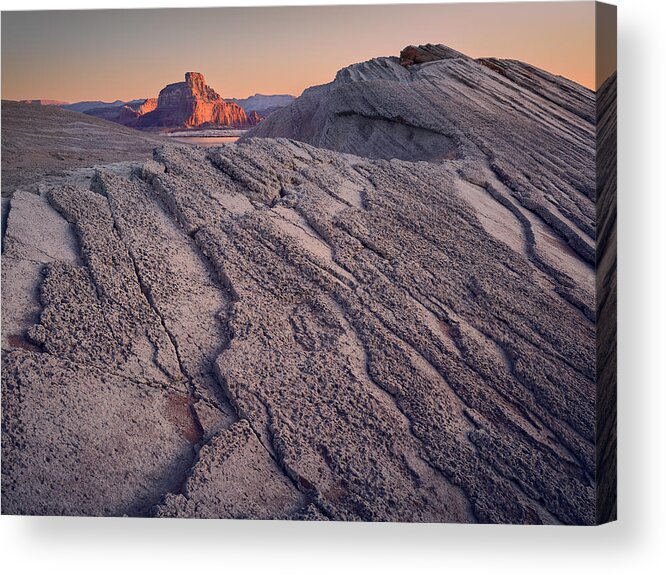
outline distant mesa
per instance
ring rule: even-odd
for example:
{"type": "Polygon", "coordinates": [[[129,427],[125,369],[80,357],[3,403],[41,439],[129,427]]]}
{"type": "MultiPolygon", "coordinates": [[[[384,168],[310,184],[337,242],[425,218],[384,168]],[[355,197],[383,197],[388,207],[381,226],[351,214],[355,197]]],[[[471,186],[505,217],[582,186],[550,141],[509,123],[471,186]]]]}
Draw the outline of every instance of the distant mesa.
{"type": "Polygon", "coordinates": [[[256,94],[244,99],[228,99],[227,101],[236,103],[243,108],[248,115],[252,112],[257,112],[257,114],[263,118],[280,109],[290,104],[296,99],[293,95],[286,94],[272,95],[256,94]]]}
{"type": "MultiPolygon", "coordinates": [[[[125,105],[138,105],[145,101],[143,99],[126,102],[120,100],[116,100],[112,102],[94,101],[83,101],[77,102],[63,106],[62,107],[69,110],[82,113],[87,113],[91,110],[112,109],[121,107],[125,105]]],[[[97,112],[89,115],[98,116],[97,112]]]]}
{"type": "Polygon", "coordinates": [[[196,72],[186,72],[185,81],[167,85],[160,92],[157,98],[137,99],[129,101],[116,100],[112,102],[94,101],[84,101],[72,103],[56,100],[37,99],[33,100],[21,100],[22,103],[59,107],[138,129],[149,129],[235,128],[241,129],[254,127],[272,113],[292,103],[296,98],[288,94],[267,95],[257,94],[244,99],[222,98],[213,88],[206,84],[203,74],[196,72]]]}
{"type": "Polygon", "coordinates": [[[21,103],[33,104],[37,105],[48,106],[52,106],[63,107],[69,104],[69,102],[57,100],[43,99],[30,99],[26,100],[20,100],[21,103]]]}

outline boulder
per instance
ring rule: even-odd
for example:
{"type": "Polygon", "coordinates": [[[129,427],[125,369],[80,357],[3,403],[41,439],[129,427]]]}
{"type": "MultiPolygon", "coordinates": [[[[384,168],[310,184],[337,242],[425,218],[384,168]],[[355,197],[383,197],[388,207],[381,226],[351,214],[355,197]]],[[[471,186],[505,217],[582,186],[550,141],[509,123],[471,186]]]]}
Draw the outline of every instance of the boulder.
{"type": "Polygon", "coordinates": [[[451,48],[440,44],[437,45],[429,44],[418,46],[411,45],[406,47],[400,52],[399,63],[406,67],[413,65],[445,59],[458,58],[466,58],[465,55],[451,48]]]}

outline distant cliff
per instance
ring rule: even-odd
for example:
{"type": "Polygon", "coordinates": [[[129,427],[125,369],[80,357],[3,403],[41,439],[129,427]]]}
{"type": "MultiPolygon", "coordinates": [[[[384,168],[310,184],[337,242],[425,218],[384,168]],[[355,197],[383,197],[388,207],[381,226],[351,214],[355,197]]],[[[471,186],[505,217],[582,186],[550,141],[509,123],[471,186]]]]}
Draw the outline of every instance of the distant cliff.
{"type": "Polygon", "coordinates": [[[32,104],[46,106],[66,107],[69,103],[65,101],[45,99],[30,99],[26,100],[19,100],[20,103],[32,104]]]}
{"type": "Polygon", "coordinates": [[[164,127],[171,128],[219,127],[246,127],[250,125],[250,121],[244,110],[234,102],[227,102],[212,88],[206,84],[203,75],[197,72],[188,72],[185,76],[185,81],[168,85],[160,91],[155,109],[147,113],[140,115],[132,125],[138,128],[164,127]]]}

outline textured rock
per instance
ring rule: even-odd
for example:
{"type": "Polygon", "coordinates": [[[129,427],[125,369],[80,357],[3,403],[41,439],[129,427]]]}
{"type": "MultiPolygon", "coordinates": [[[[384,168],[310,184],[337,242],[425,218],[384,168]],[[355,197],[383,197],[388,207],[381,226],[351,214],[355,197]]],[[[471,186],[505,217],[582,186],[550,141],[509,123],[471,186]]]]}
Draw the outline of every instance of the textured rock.
{"type": "MultiPolygon", "coordinates": [[[[28,338],[56,365],[79,365],[122,378],[132,390],[148,384],[192,401],[175,422],[195,412],[189,433],[199,452],[183,488],[166,489],[159,515],[263,517],[301,516],[311,504],[331,519],[442,521],[593,522],[593,324],[538,278],[540,272],[526,256],[488,234],[460,191],[456,167],[367,160],[288,142],[256,139],[241,146],[209,150],[168,146],[140,174],[148,184],[100,174],[93,186],[98,193],[68,187],[51,190],[49,198],[71,224],[81,247],[84,267],[47,265],[40,323],[28,338]],[[177,323],[199,320],[206,301],[211,301],[211,332],[177,323]],[[237,418],[245,420],[242,443],[224,430],[237,418]],[[177,267],[199,259],[206,266],[180,274],[177,267]],[[219,415],[203,428],[208,408],[219,415]],[[192,300],[208,285],[211,295],[192,300]],[[209,278],[193,289],[197,277],[209,278]],[[140,344],[148,333],[152,345],[140,344]]],[[[47,483],[55,490],[75,466],[57,436],[29,435],[22,441],[46,443],[62,463],[47,483]]],[[[9,440],[6,475],[35,463],[9,440]]],[[[10,369],[26,349],[6,353],[5,385],[12,393],[23,368],[10,369]]],[[[53,383],[53,375],[30,375],[36,390],[53,383]]],[[[94,456],[80,446],[102,468],[115,463],[104,454],[94,456]]],[[[42,509],[41,490],[24,510],[42,509]]],[[[8,501],[16,511],[29,500],[8,501]]]]}
{"type": "Polygon", "coordinates": [[[57,515],[145,515],[161,498],[164,492],[178,489],[194,457],[194,449],[174,414],[171,397],[158,386],[133,382],[124,374],[118,374],[58,358],[49,353],[14,351],[3,358],[3,425],[3,441],[2,514],[57,515]]]}
{"type": "Polygon", "coordinates": [[[465,57],[462,53],[442,45],[436,45],[428,44],[421,46],[415,46],[411,45],[406,47],[400,52],[399,63],[406,67],[416,64],[420,64],[450,58],[458,58],[465,57]]]}
{"type": "Polygon", "coordinates": [[[502,60],[494,58],[481,58],[476,61],[497,73],[509,79],[514,83],[542,98],[559,106],[591,123],[595,123],[595,109],[590,91],[582,87],[574,82],[560,76],[556,76],[532,66],[516,60],[502,60]]]}
{"type": "Polygon", "coordinates": [[[597,477],[598,485],[597,519],[600,523],[617,519],[617,294],[617,78],[615,73],[601,85],[597,95],[597,143],[598,221],[599,237],[597,253],[597,306],[599,321],[597,335],[597,419],[601,424],[597,426],[597,444],[606,447],[597,449],[597,477]]]}
{"type": "Polygon", "coordinates": [[[332,83],[307,90],[291,105],[271,115],[243,137],[287,137],[322,147],[372,158],[438,162],[459,161],[465,179],[479,190],[481,203],[492,195],[490,212],[505,208],[519,221],[510,225],[523,227],[531,260],[546,274],[556,279],[558,291],[589,317],[595,316],[593,279],[588,270],[594,264],[595,218],[595,171],[594,92],[521,63],[499,60],[503,74],[488,67],[488,59],[478,62],[443,46],[427,46],[430,56],[439,53],[439,59],[405,68],[394,58],[381,58],[343,68],[332,83]],[[576,253],[568,263],[562,262],[563,250],[576,253]],[[576,279],[576,284],[559,275],[561,271],[576,279]]]}
{"type": "Polygon", "coordinates": [[[200,463],[195,466],[191,475],[186,481],[182,495],[169,495],[156,511],[157,516],[166,517],[227,518],[244,518],[267,519],[286,518],[301,509],[306,499],[281,472],[246,420],[242,420],[215,437],[199,453],[200,463]]]}
{"type": "Polygon", "coordinates": [[[152,181],[171,198],[179,218],[223,270],[236,295],[230,348],[218,360],[219,374],[232,401],[283,461],[286,471],[303,487],[317,485],[320,504],[332,517],[427,520],[429,513],[452,520],[470,519],[465,504],[443,478],[453,476],[473,502],[474,516],[481,520],[548,521],[590,521],[591,436],[593,324],[551,290],[543,288],[535,278],[538,272],[523,254],[513,252],[486,233],[458,192],[455,169],[424,165],[415,174],[412,163],[361,161],[287,143],[254,140],[245,146],[209,152],[209,159],[223,174],[207,168],[203,174],[193,152],[169,147],[156,156],[168,169],[152,181]],[[216,189],[243,190],[254,201],[273,209],[236,210],[228,221],[219,191],[197,196],[188,190],[200,187],[202,181],[216,189]],[[422,486],[429,482],[453,508],[438,507],[434,499],[411,508],[410,468],[422,486]],[[332,491],[330,472],[349,479],[352,460],[363,482],[332,491]],[[518,492],[491,468],[501,462],[505,473],[521,478],[518,492]],[[522,499],[521,490],[545,496],[546,506],[522,499]],[[405,467],[382,449],[389,444],[406,458],[405,467]],[[424,259],[405,261],[404,245],[424,259]],[[282,206],[299,213],[283,224],[282,206]],[[466,250],[458,256],[449,250],[453,239],[466,250]],[[438,222],[437,232],[427,233],[421,222],[438,222]],[[370,462],[361,453],[365,445],[374,445],[370,462]],[[444,475],[418,465],[421,457],[444,475]],[[570,477],[572,460],[583,467],[570,477]],[[550,321],[551,313],[564,319],[556,326],[550,321]],[[559,367],[549,358],[568,357],[559,367]],[[554,493],[566,490],[566,504],[554,493]],[[542,335],[534,339],[533,320],[542,335]],[[547,437],[564,442],[556,448],[547,437]],[[538,319],[541,306],[550,311],[538,319]],[[316,436],[318,448],[307,447],[316,436]],[[387,492],[387,500],[372,495],[387,492]],[[477,469],[483,460],[491,467],[477,469]]]}
{"type": "Polygon", "coordinates": [[[248,119],[243,109],[235,103],[226,102],[210,86],[206,85],[202,74],[195,72],[188,72],[185,76],[185,81],[168,85],[160,92],[155,110],[139,116],[133,125],[140,128],[159,127],[181,128],[226,126],[233,127],[244,127],[248,125],[248,119]]]}
{"type": "Polygon", "coordinates": [[[38,320],[41,309],[39,298],[39,287],[43,279],[41,271],[46,264],[57,261],[68,262],[74,264],[80,263],[74,234],[69,225],[49,204],[45,198],[38,195],[17,190],[13,197],[12,209],[8,215],[7,232],[3,238],[2,275],[2,350],[17,347],[32,349],[36,347],[27,340],[27,332],[38,320]]]}
{"type": "Polygon", "coordinates": [[[249,138],[219,149],[166,145],[132,175],[100,169],[88,188],[66,182],[45,186],[40,198],[18,193],[11,201],[4,255],[23,265],[35,257],[32,287],[18,286],[8,306],[27,305],[29,313],[12,315],[21,338],[3,338],[3,430],[3,508],[12,513],[81,513],[205,517],[592,524],[596,521],[594,271],[583,245],[594,246],[594,158],[589,155],[595,127],[585,120],[587,98],[559,95],[556,83],[524,85],[467,58],[447,58],[405,68],[394,59],[381,59],[343,69],[332,86],[314,89],[255,128],[289,126],[300,139],[317,138],[336,128],[338,103],[357,114],[371,107],[386,126],[384,140],[363,139],[364,122],[349,123],[348,140],[358,155],[287,139],[249,138]],[[398,141],[417,161],[361,156],[362,150],[398,150],[398,141]],[[30,233],[20,229],[29,209],[39,214],[30,233]],[[428,148],[438,145],[447,152],[433,158],[428,148]]]}

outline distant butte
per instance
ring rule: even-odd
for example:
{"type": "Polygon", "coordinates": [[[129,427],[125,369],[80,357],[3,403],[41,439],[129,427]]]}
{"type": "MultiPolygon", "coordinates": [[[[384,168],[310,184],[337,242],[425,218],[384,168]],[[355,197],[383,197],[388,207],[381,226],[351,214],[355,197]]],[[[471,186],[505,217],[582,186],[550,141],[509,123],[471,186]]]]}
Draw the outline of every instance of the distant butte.
{"type": "Polygon", "coordinates": [[[139,128],[163,127],[168,128],[228,127],[240,128],[255,125],[258,121],[256,115],[249,119],[244,110],[235,103],[227,102],[212,88],[205,83],[204,75],[197,72],[186,72],[185,81],[168,85],[160,91],[156,106],[153,110],[138,116],[133,126],[139,128]]]}

